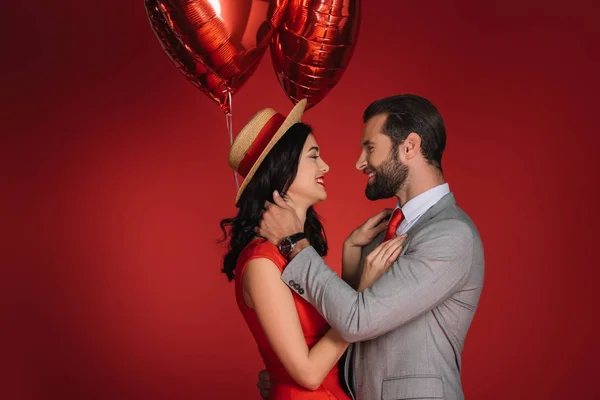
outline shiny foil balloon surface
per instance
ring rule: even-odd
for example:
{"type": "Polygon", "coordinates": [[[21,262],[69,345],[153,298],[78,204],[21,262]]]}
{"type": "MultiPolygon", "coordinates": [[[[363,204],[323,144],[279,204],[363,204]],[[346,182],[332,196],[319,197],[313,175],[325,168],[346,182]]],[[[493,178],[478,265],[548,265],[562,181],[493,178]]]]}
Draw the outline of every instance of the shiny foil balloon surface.
{"type": "Polygon", "coordinates": [[[289,0],[285,16],[271,44],[271,53],[273,66],[281,86],[294,104],[304,98],[307,98],[307,109],[321,101],[339,81],[346,69],[354,51],[358,35],[360,22],[360,0],[289,0]]]}
{"type": "Polygon", "coordinates": [[[176,66],[190,82],[219,104],[224,113],[230,113],[230,95],[238,91],[257,67],[283,17],[287,0],[145,0],[146,9],[151,26],[162,47],[176,66]]]}

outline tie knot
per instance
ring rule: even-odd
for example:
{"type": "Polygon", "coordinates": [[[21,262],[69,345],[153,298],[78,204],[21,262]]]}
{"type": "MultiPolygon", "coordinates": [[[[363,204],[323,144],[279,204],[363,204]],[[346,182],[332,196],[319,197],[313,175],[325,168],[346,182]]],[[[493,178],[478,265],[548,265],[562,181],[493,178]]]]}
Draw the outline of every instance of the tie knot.
{"type": "Polygon", "coordinates": [[[394,224],[396,226],[399,224],[403,217],[403,214],[400,208],[396,208],[393,212],[390,218],[390,224],[394,224]]]}
{"type": "Polygon", "coordinates": [[[404,217],[402,212],[400,208],[396,208],[392,214],[389,221],[386,233],[384,240],[388,240],[394,237],[397,229],[403,218],[404,217]]]}

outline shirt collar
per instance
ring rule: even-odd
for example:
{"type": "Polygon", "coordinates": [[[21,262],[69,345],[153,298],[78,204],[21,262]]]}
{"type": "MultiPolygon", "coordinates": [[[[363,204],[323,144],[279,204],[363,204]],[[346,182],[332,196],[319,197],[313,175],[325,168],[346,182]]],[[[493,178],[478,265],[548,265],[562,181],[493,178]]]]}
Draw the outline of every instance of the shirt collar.
{"type": "Polygon", "coordinates": [[[409,222],[419,217],[435,204],[443,197],[450,192],[448,183],[444,183],[428,190],[411,199],[402,207],[400,207],[398,202],[397,208],[401,208],[405,220],[409,222]]]}

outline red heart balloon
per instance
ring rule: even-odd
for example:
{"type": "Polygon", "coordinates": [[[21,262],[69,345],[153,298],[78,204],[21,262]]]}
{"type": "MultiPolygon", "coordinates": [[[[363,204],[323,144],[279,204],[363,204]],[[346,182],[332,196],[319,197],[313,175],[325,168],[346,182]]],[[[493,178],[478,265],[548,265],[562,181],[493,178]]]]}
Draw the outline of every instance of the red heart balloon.
{"type": "Polygon", "coordinates": [[[273,66],[281,86],[294,104],[302,99],[307,98],[307,110],[322,100],[340,80],[352,57],[358,36],[360,23],[360,0],[289,0],[285,16],[274,37],[270,47],[273,66]]]}
{"type": "Polygon", "coordinates": [[[275,31],[282,19],[287,0],[145,0],[145,5],[151,26],[162,47],[179,70],[195,86],[219,104],[224,113],[231,113],[230,96],[241,88],[257,67],[275,31]]]}

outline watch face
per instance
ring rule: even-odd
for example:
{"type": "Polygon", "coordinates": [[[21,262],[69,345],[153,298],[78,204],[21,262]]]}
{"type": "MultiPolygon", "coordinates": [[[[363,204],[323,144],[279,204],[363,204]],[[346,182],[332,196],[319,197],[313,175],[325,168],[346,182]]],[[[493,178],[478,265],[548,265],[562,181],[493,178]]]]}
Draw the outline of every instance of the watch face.
{"type": "Polygon", "coordinates": [[[290,240],[286,237],[280,242],[279,247],[279,251],[285,256],[286,256],[290,253],[292,249],[292,245],[290,240]]]}

